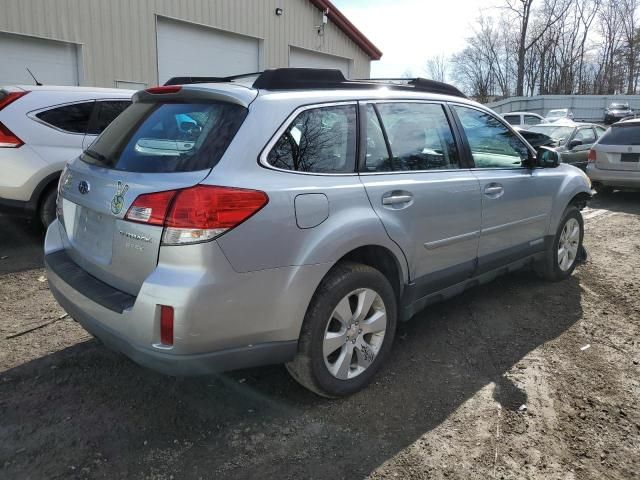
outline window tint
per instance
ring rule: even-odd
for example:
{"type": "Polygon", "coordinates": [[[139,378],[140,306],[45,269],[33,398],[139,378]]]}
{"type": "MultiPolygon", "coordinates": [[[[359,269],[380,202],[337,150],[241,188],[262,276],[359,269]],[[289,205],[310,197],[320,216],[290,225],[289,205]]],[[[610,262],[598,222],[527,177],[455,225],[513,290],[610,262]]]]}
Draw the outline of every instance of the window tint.
{"type": "Polygon", "coordinates": [[[511,125],[519,125],[520,123],[520,115],[504,115],[503,118],[511,125]]]}
{"type": "Polygon", "coordinates": [[[604,145],[640,145],[640,123],[636,123],[620,123],[613,126],[608,130],[605,133],[599,140],[599,144],[604,145]]]}
{"type": "Polygon", "coordinates": [[[299,114],[282,135],[269,153],[267,159],[269,164],[277,168],[295,171],[323,173],[346,173],[355,171],[356,133],[356,105],[342,105],[340,106],[321,107],[306,110],[299,114]]]}
{"type": "Polygon", "coordinates": [[[462,106],[453,106],[461,122],[467,138],[475,164],[476,168],[519,168],[529,157],[530,153],[528,148],[520,139],[495,117],[482,111],[462,106]]]}
{"type": "Polygon", "coordinates": [[[591,144],[596,141],[595,135],[592,128],[588,127],[589,128],[580,128],[576,134],[573,140],[581,140],[584,145],[591,144]]]}
{"type": "Polygon", "coordinates": [[[89,135],[98,135],[123,111],[132,103],[129,101],[117,101],[96,101],[96,112],[87,132],[89,135]]]}
{"type": "Polygon", "coordinates": [[[391,162],[387,159],[376,166],[379,171],[391,170],[396,171],[429,170],[459,168],[459,158],[454,139],[447,119],[442,106],[437,104],[405,103],[381,103],[377,106],[390,146],[392,155],[391,162]]]}
{"type": "Polygon", "coordinates": [[[83,161],[118,170],[150,173],[195,171],[212,168],[220,159],[246,116],[247,110],[240,106],[223,102],[213,102],[204,104],[158,103],[134,103],[116,118],[81,157],[83,161]]]}
{"type": "Polygon", "coordinates": [[[381,126],[375,110],[372,104],[368,104],[367,109],[367,145],[365,161],[365,171],[391,171],[393,170],[391,161],[381,126]]]}
{"type": "Polygon", "coordinates": [[[86,133],[95,101],[79,103],[58,107],[41,112],[36,115],[39,119],[48,124],[67,132],[76,133],[86,133]]]}
{"type": "Polygon", "coordinates": [[[527,125],[536,125],[540,123],[541,123],[541,121],[538,117],[531,115],[525,115],[524,118],[524,123],[527,125]]]}

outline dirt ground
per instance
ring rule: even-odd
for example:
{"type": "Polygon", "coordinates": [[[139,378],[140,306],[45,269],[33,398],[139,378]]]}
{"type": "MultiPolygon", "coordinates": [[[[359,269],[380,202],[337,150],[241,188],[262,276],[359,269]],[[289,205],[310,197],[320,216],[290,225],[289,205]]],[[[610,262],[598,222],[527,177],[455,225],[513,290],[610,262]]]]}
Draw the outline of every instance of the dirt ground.
{"type": "Polygon", "coordinates": [[[595,200],[585,214],[589,261],[565,282],[547,285],[529,271],[510,275],[425,311],[400,328],[389,363],[369,389],[342,401],[326,401],[300,388],[280,366],[252,369],[206,378],[175,379],[150,372],[100,345],[65,314],[50,295],[41,265],[41,232],[31,224],[0,219],[0,479],[100,478],[241,478],[491,479],[640,479],[640,194],[618,192],[595,200]],[[28,333],[11,336],[47,324],[28,333]]]}

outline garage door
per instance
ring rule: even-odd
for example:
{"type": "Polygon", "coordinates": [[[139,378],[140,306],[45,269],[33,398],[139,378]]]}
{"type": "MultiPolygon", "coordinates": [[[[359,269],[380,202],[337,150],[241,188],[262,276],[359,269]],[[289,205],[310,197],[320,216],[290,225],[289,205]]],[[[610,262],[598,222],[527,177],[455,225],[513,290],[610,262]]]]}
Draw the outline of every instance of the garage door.
{"type": "Polygon", "coordinates": [[[78,54],[78,45],[58,41],[41,39],[22,35],[0,33],[0,85],[34,84],[33,80],[25,68],[29,68],[40,82],[46,85],[79,85],[78,54]]]}
{"type": "Polygon", "coordinates": [[[295,47],[290,48],[289,66],[299,68],[328,68],[341,70],[346,77],[349,78],[350,68],[350,60],[346,58],[327,54],[295,47]]]}
{"type": "Polygon", "coordinates": [[[170,78],[176,76],[225,76],[244,73],[257,72],[259,68],[259,40],[251,37],[233,34],[214,29],[162,18],[158,18],[157,27],[158,72],[159,84],[163,84],[170,78]]]}

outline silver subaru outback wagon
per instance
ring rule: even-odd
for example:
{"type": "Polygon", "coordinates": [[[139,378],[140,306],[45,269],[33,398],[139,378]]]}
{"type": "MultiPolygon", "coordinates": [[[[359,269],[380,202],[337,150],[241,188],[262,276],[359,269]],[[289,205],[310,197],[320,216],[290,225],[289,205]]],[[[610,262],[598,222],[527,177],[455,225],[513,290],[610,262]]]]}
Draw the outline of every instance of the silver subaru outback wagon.
{"type": "Polygon", "coordinates": [[[580,211],[590,197],[590,183],[582,171],[560,162],[557,153],[543,147],[536,152],[498,116],[448,85],[417,78],[405,85],[346,80],[338,70],[278,69],[264,72],[250,85],[231,79],[182,79],[183,85],[167,85],[138,92],[129,106],[84,153],[69,163],[60,179],[56,221],[47,230],[45,256],[51,290],[65,310],[95,336],[140,364],[171,375],[194,375],[282,362],[297,381],[323,397],[349,395],[368,384],[390,354],[397,322],[407,320],[426,306],[529,264],[546,279],[556,281],[571,275],[582,252],[583,223],[580,211]]]}

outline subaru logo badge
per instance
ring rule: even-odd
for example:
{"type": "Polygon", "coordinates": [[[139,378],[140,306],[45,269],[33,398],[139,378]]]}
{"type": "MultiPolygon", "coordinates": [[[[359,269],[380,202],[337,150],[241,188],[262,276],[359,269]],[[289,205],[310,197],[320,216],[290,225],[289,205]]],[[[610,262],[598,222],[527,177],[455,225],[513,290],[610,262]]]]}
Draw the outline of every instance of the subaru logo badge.
{"type": "Polygon", "coordinates": [[[79,182],[78,187],[79,192],[84,195],[85,194],[87,194],[90,190],[90,186],[88,182],[84,180],[83,180],[79,182]]]}

